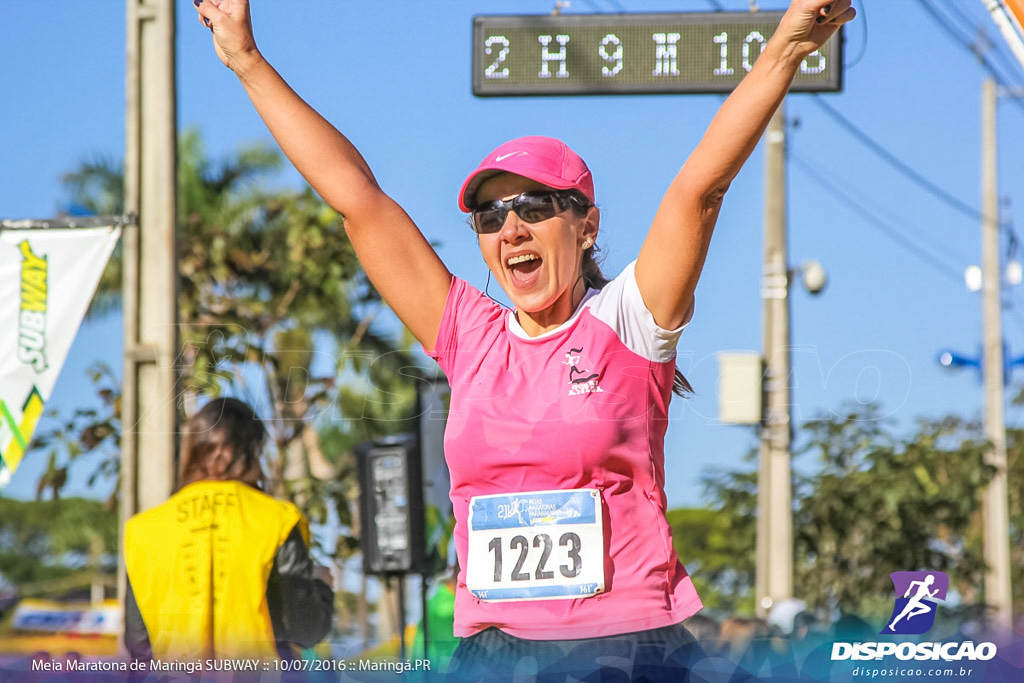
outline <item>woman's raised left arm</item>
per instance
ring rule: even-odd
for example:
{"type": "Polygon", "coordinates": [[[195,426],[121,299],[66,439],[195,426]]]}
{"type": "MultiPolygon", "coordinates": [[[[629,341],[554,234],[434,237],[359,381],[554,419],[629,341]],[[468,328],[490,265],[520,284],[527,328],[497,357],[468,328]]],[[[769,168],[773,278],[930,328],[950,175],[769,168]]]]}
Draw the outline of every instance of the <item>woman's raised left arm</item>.
{"type": "Polygon", "coordinates": [[[776,31],[750,71],[718,110],[704,136],[668,188],[641,249],[636,268],[636,280],[645,303],[660,328],[674,329],[684,322],[705,260],[712,233],[727,189],[755,147],[773,114],[785,96],[802,60],[825,43],[839,28],[855,16],[850,0],[792,0],[776,31]]]}

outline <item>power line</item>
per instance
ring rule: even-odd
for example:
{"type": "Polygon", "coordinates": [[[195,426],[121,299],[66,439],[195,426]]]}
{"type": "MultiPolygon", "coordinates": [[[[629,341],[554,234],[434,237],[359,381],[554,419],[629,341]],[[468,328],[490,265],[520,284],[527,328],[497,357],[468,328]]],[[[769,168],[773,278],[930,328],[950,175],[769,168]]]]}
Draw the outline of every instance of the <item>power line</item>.
{"type": "Polygon", "coordinates": [[[1011,294],[1009,304],[1004,308],[1009,311],[1011,319],[1015,322],[1024,330],[1024,315],[1022,315],[1021,311],[1015,304],[1015,303],[1011,294]]]}
{"type": "Polygon", "coordinates": [[[953,196],[926,178],[894,155],[851,122],[815,93],[814,102],[853,136],[888,163],[937,198],[966,216],[981,221],[985,216],[980,210],[953,196]]]}
{"type": "MultiPolygon", "coordinates": [[[[960,34],[948,20],[940,14],[924,0],[917,1],[952,39],[973,54],[979,61],[983,67],[997,83],[1005,88],[1009,88],[1005,79],[1000,76],[988,59],[983,46],[976,45],[975,41],[960,34]]],[[[956,3],[949,0],[941,0],[942,4],[956,15],[959,20],[967,25],[978,25],[980,31],[982,27],[969,17],[956,3]]],[[[1000,229],[1007,233],[1011,242],[1019,242],[1011,221],[996,218],[1000,229]]],[[[997,49],[991,50],[1006,64],[1007,56],[997,49]]],[[[1020,98],[1011,98],[1014,102],[1024,110],[1024,101],[1020,98]]],[[[984,215],[979,212],[979,216],[984,215]]]]}
{"type": "Polygon", "coordinates": [[[872,226],[903,247],[920,260],[958,284],[962,284],[962,277],[958,270],[924,248],[914,243],[885,221],[869,210],[859,201],[833,182],[827,179],[828,175],[805,160],[791,150],[790,157],[795,166],[799,168],[814,182],[822,186],[872,226]]]}
{"type": "MultiPolygon", "coordinates": [[[[937,0],[937,2],[941,2],[947,9],[957,16],[961,25],[965,27],[970,26],[977,26],[977,21],[973,18],[969,17],[963,10],[954,3],[949,3],[945,0],[937,0]]],[[[960,34],[955,36],[956,40],[964,44],[972,44],[974,42],[960,34]]],[[[955,23],[951,25],[946,22],[946,29],[952,35],[956,32],[953,27],[959,24],[955,23]]],[[[932,12],[932,16],[939,20],[938,12],[932,12]]]]}
{"type": "Polygon", "coordinates": [[[833,182],[827,179],[835,177],[835,173],[826,171],[823,167],[797,154],[796,161],[805,173],[814,173],[812,179],[836,194],[840,195],[848,202],[855,203],[864,216],[902,235],[902,239],[909,243],[914,236],[925,245],[913,244],[913,248],[918,251],[930,252],[930,256],[937,261],[942,261],[942,266],[955,275],[958,280],[962,281],[961,266],[964,256],[954,249],[943,251],[938,243],[934,241],[934,231],[927,229],[917,231],[907,230],[913,223],[904,217],[882,207],[869,208],[864,200],[867,193],[838,178],[833,182]],[[904,227],[893,228],[893,224],[904,227]]]}
{"type": "MultiPolygon", "coordinates": [[[[948,20],[937,12],[926,0],[917,0],[918,3],[933,20],[955,41],[976,57],[984,68],[995,80],[998,84],[1004,87],[1009,87],[1006,79],[1001,76],[983,53],[974,47],[972,40],[963,38],[950,24],[948,20]]],[[[1014,99],[1015,103],[1024,111],[1024,100],[1014,99]]]]}
{"type": "Polygon", "coordinates": [[[940,0],[952,13],[956,14],[960,20],[965,25],[969,25],[975,22],[975,20],[967,15],[955,2],[952,3],[947,0],[940,0]]]}
{"type": "MultiPolygon", "coordinates": [[[[1024,331],[1024,315],[1019,307],[1016,295],[1019,285],[1012,285],[1003,289],[1004,295],[1002,305],[1004,311],[1006,311],[1011,321],[1013,321],[1020,330],[1024,331]]],[[[1017,353],[1021,353],[1018,349],[1017,353]]],[[[1006,336],[1004,330],[1004,337],[1006,336]]]]}
{"type": "Polygon", "coordinates": [[[961,44],[968,44],[972,52],[979,57],[986,52],[987,48],[992,48],[987,53],[994,54],[999,60],[1004,68],[1012,74],[1015,70],[1014,63],[1003,50],[998,49],[999,43],[991,40],[985,28],[986,24],[984,20],[980,21],[969,16],[958,3],[950,0],[940,0],[948,11],[956,15],[956,19],[962,26],[974,26],[977,31],[977,38],[970,40],[961,38],[961,44]]]}
{"type": "MultiPolygon", "coordinates": [[[[1021,326],[1024,331],[1024,316],[1017,304],[1014,294],[1018,293],[1019,283],[1004,289],[1006,293],[1005,309],[1011,314],[1011,318],[1021,326]]],[[[1019,246],[1020,242],[1016,235],[1012,215],[1007,221],[1009,228],[1009,242],[1005,256],[1007,260],[1017,260],[1019,246]]]]}

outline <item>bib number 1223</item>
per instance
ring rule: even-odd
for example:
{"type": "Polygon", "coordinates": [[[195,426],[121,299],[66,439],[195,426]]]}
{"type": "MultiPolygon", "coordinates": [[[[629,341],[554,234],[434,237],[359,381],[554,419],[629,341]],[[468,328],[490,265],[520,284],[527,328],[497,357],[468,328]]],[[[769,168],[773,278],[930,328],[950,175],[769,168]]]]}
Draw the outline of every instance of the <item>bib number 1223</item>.
{"type": "Polygon", "coordinates": [[[604,550],[600,492],[591,488],[565,491],[547,491],[474,497],[471,501],[469,520],[469,557],[467,576],[468,587],[479,599],[491,601],[590,597],[604,590],[604,550]]]}

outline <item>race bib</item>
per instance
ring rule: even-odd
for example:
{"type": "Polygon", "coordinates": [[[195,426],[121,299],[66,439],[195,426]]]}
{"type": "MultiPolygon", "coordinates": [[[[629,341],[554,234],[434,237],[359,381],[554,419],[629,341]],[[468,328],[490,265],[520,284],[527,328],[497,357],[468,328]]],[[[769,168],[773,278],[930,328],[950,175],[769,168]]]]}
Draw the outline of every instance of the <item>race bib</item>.
{"type": "Polygon", "coordinates": [[[467,587],[479,600],[494,601],[579,598],[593,596],[604,591],[604,545],[602,501],[596,488],[559,491],[544,491],[471,497],[468,522],[469,536],[467,587]]]}

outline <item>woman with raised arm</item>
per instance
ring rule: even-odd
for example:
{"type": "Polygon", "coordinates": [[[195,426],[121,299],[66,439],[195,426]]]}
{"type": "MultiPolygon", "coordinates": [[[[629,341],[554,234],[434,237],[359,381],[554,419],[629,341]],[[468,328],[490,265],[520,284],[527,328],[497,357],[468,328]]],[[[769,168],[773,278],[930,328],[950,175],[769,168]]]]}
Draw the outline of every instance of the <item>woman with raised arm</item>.
{"type": "Polygon", "coordinates": [[[508,141],[490,153],[466,179],[457,195],[460,208],[469,214],[486,265],[515,307],[508,311],[448,271],[407,214],[381,188],[354,145],[291,90],[255,47],[246,0],[194,0],[203,23],[212,29],[216,54],[236,75],[283,151],[317,192],[344,217],[345,229],[365,270],[386,301],[445,372],[453,390],[444,447],[451,475],[456,548],[460,569],[456,592],[455,635],[462,638],[450,675],[457,679],[510,678],[527,656],[541,680],[580,678],[611,664],[596,654],[611,655],[631,678],[684,680],[702,651],[681,623],[702,605],[672,546],[664,489],[664,439],[670,395],[689,389],[674,365],[676,342],[693,309],[693,296],[724,195],[784,97],[802,60],[855,16],[849,0],[794,0],[753,68],[718,111],[706,133],[667,190],[637,258],[609,282],[593,260],[600,219],[591,173],[581,158],[559,140],[534,136],[508,141]]]}

